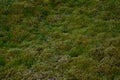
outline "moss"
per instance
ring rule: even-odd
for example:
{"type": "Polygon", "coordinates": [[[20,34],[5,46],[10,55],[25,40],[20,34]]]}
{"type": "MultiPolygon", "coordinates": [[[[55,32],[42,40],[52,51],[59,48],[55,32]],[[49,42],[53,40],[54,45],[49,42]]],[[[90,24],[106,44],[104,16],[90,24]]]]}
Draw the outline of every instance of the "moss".
{"type": "Polygon", "coordinates": [[[21,0],[0,0],[0,58],[0,79],[6,80],[7,79],[14,80],[12,79],[19,80],[23,79],[28,80],[36,79],[34,80],[71,80],[119,80],[120,78],[120,38],[120,26],[119,28],[120,22],[119,20],[120,18],[119,14],[120,10],[120,0],[87,0],[89,1],[83,0],[47,0],[41,1],[43,0],[25,0],[27,1],[21,0]]]}

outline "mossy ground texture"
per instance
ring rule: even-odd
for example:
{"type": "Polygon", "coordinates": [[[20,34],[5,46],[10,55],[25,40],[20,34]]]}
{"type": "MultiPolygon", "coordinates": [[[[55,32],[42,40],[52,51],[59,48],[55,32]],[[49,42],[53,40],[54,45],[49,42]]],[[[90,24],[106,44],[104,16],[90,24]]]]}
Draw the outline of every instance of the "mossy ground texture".
{"type": "Polygon", "coordinates": [[[0,0],[0,80],[120,80],[120,0],[0,0]]]}

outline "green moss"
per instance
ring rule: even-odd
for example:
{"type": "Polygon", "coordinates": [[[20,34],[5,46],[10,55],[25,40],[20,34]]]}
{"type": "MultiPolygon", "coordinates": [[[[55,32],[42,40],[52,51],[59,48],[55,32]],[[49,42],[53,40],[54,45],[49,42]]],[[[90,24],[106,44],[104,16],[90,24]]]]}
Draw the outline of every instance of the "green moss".
{"type": "Polygon", "coordinates": [[[119,16],[120,8],[120,0],[76,0],[43,0],[45,1],[39,0],[0,0],[0,72],[0,79],[4,80],[9,79],[22,80],[20,79],[30,80],[34,79],[41,80],[119,80],[120,78],[120,38],[120,14],[119,16]]]}

